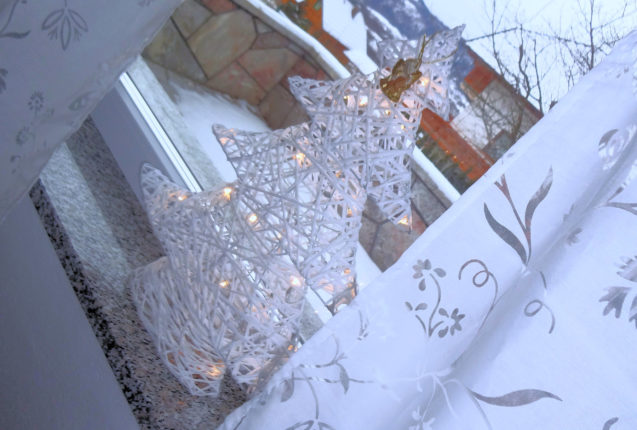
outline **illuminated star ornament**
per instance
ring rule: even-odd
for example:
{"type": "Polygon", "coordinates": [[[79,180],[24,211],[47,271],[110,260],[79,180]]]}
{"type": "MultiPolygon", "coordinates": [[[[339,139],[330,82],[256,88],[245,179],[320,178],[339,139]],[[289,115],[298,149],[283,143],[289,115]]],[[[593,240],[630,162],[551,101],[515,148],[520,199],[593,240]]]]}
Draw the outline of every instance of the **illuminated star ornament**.
{"type": "Polygon", "coordinates": [[[275,244],[263,239],[269,246],[267,253],[282,253],[289,256],[309,285],[316,290],[330,311],[335,312],[339,306],[350,302],[355,292],[355,274],[353,270],[366,193],[361,187],[356,173],[340,148],[324,144],[323,134],[314,134],[309,124],[302,124],[284,129],[263,133],[250,133],[215,126],[214,131],[236,172],[246,200],[266,223],[267,227],[255,233],[259,235],[274,235],[280,239],[275,244]]]}
{"type": "Polygon", "coordinates": [[[227,372],[251,395],[296,347],[296,337],[305,300],[306,286],[314,289],[332,314],[356,296],[355,258],[362,213],[367,196],[373,198],[390,221],[405,226],[411,225],[411,156],[422,110],[427,107],[442,117],[448,117],[447,80],[462,28],[456,28],[419,41],[390,41],[381,43],[382,59],[381,70],[367,76],[360,74],[332,82],[290,78],[290,89],[312,119],[306,123],[266,133],[253,133],[216,126],[212,128],[237,174],[238,182],[195,194],[183,190],[147,164],[142,170],[142,189],[151,224],[167,256],[136,271],[131,280],[132,294],[142,321],[150,333],[165,364],[193,394],[218,395],[222,375],[227,372]]]}
{"type": "Polygon", "coordinates": [[[276,369],[276,362],[286,357],[288,349],[294,346],[294,339],[305,301],[305,282],[289,260],[263,252],[270,246],[265,241],[277,242],[278,238],[254,233],[264,227],[263,221],[241,197],[241,189],[231,184],[216,190],[194,194],[181,189],[152,167],[146,164],[141,171],[141,180],[147,211],[153,228],[167,255],[135,272],[131,284],[132,295],[142,321],[154,340],[160,356],[175,376],[195,395],[218,395],[222,376],[227,370],[249,395],[270,375],[268,369],[276,369]]]}

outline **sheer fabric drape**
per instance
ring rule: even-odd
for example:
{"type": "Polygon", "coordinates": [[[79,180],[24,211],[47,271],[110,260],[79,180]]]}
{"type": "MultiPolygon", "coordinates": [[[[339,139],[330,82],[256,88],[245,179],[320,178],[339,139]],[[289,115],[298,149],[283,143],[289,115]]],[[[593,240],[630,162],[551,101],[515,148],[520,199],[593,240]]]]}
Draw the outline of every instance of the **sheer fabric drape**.
{"type": "Polygon", "coordinates": [[[113,0],[109,1],[85,0],[5,0],[0,3],[0,222],[16,201],[26,193],[57,146],[79,127],[98,102],[132,60],[150,40],[182,0],[113,0]]]}
{"type": "Polygon", "coordinates": [[[264,392],[230,415],[220,429],[422,430],[427,429],[634,429],[637,425],[637,262],[637,147],[636,141],[637,100],[633,92],[636,33],[623,41],[447,212],[396,263],[321,330],[275,375],[264,392]]]}

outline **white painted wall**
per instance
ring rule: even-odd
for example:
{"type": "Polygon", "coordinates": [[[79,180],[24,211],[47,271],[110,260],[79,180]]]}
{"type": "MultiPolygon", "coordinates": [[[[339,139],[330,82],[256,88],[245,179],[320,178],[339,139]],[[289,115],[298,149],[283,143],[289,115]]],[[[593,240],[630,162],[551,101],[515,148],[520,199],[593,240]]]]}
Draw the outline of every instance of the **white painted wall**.
{"type": "Polygon", "coordinates": [[[60,430],[109,429],[126,430],[139,428],[108,364],[35,211],[29,199],[25,198],[14,209],[0,227],[0,430],[29,430],[33,429],[60,430]]]}

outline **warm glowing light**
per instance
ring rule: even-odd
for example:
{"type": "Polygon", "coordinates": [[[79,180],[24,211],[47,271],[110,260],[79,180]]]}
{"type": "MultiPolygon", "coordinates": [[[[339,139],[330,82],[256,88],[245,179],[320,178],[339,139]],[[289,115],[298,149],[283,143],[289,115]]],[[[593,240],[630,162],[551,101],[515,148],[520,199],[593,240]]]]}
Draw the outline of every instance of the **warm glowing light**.
{"type": "Polygon", "coordinates": [[[222,280],[224,281],[219,282],[219,286],[223,288],[227,288],[229,284],[229,281],[227,280],[222,280]]]}
{"type": "Polygon", "coordinates": [[[359,101],[359,107],[364,107],[368,104],[368,100],[367,96],[362,96],[359,101]]]}
{"type": "Polygon", "coordinates": [[[188,196],[184,194],[182,194],[177,197],[179,201],[182,201],[188,198],[188,196]]]}
{"type": "Polygon", "coordinates": [[[223,191],[223,195],[226,199],[230,200],[232,192],[233,192],[233,188],[231,187],[226,187],[221,191],[223,191]]]}
{"type": "Polygon", "coordinates": [[[207,375],[214,379],[218,378],[219,377],[223,374],[222,370],[219,367],[215,366],[211,366],[210,370],[206,371],[207,375]]]}
{"type": "Polygon", "coordinates": [[[294,157],[297,161],[300,167],[301,166],[302,166],[305,160],[306,156],[304,153],[300,152],[299,152],[295,154],[294,157]]]}
{"type": "Polygon", "coordinates": [[[349,207],[347,210],[347,214],[348,216],[352,216],[352,211],[349,207]]]}
{"type": "Polygon", "coordinates": [[[250,224],[255,224],[258,220],[258,216],[256,214],[252,213],[253,214],[249,215],[247,219],[250,224]]]}
{"type": "Polygon", "coordinates": [[[399,222],[398,220],[398,224],[406,226],[410,225],[409,224],[409,219],[407,215],[405,215],[399,222]]]}
{"type": "Polygon", "coordinates": [[[301,279],[295,276],[292,276],[290,279],[290,284],[295,287],[300,287],[301,285],[301,279]]]}
{"type": "Polygon", "coordinates": [[[429,82],[429,80],[428,78],[423,76],[424,77],[421,77],[419,81],[420,85],[425,86],[427,86],[429,82]]]}
{"type": "Polygon", "coordinates": [[[391,111],[388,109],[386,110],[385,111],[386,115],[389,115],[387,116],[391,115],[391,111]]]}
{"type": "Polygon", "coordinates": [[[405,126],[403,125],[401,125],[401,130],[405,130],[405,126]]]}

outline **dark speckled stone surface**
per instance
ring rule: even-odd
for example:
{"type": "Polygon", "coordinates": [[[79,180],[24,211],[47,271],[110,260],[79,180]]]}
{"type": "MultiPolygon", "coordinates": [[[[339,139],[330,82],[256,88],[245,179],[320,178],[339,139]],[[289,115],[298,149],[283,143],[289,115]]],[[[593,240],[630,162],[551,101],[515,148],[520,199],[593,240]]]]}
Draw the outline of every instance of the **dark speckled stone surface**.
{"type": "Polygon", "coordinates": [[[130,297],[126,281],[131,271],[160,257],[162,253],[159,243],[153,234],[144,212],[90,118],[54,155],[31,191],[31,196],[60,259],[119,383],[142,429],[213,429],[235,408],[246,400],[240,389],[230,378],[225,377],[222,394],[217,398],[191,396],[166,369],[161,362],[148,335],[142,327],[130,297]]]}

